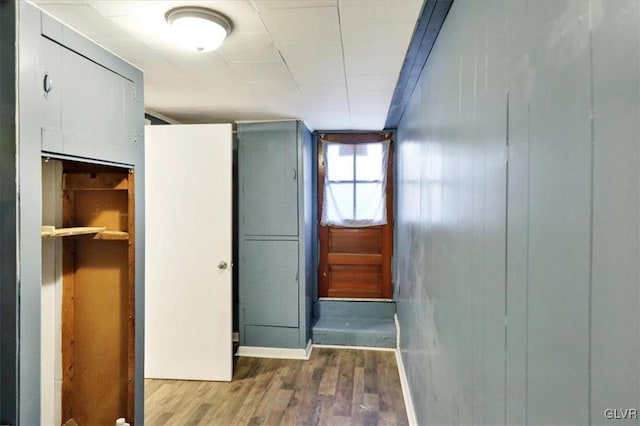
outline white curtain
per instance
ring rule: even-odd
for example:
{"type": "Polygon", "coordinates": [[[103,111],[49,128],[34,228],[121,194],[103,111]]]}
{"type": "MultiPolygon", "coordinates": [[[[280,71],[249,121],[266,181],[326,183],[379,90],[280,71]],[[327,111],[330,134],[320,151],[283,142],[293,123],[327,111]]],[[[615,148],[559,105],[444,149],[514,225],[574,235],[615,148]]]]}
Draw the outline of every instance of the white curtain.
{"type": "Polygon", "coordinates": [[[351,144],[322,141],[323,158],[325,167],[324,190],[321,224],[348,227],[363,227],[387,224],[386,199],[387,169],[390,140],[379,142],[351,144]]]}

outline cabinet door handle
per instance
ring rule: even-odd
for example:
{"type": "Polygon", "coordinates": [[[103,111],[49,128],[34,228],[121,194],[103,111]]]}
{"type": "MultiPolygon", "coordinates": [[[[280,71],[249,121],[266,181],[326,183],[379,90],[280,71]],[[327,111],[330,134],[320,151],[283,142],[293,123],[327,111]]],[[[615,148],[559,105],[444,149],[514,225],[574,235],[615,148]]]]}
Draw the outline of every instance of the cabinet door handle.
{"type": "Polygon", "coordinates": [[[45,73],[43,80],[43,89],[45,93],[45,95],[49,93],[52,90],[53,86],[53,82],[48,73],[45,73]]]}
{"type": "Polygon", "coordinates": [[[297,170],[295,167],[293,170],[293,180],[296,180],[297,178],[297,170]]]}

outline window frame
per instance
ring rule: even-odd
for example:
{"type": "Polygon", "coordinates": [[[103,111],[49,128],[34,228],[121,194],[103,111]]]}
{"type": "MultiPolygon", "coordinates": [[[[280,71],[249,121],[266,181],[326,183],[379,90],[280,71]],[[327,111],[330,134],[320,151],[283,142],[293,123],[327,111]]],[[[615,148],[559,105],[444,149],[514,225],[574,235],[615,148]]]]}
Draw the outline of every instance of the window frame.
{"type": "MultiPolygon", "coordinates": [[[[323,196],[324,198],[325,183],[341,185],[350,185],[352,188],[352,200],[351,213],[348,219],[355,221],[364,219],[358,219],[357,212],[358,212],[357,203],[357,193],[359,185],[374,184],[383,185],[387,179],[358,179],[357,177],[358,173],[357,160],[358,155],[355,149],[351,155],[352,161],[353,179],[347,180],[331,180],[326,174],[326,167],[323,174],[323,196]]],[[[330,144],[355,145],[359,145],[383,143],[389,140],[389,151],[391,151],[391,138],[373,141],[371,140],[355,142],[333,141],[322,140],[320,147],[321,152],[324,153],[324,147],[326,143],[330,144]]],[[[325,158],[322,154],[322,164],[325,168],[325,158]]],[[[374,220],[377,218],[367,218],[370,220],[374,220]]],[[[387,160],[387,169],[390,167],[387,160]]],[[[319,212],[323,212],[322,208],[319,212]]]]}

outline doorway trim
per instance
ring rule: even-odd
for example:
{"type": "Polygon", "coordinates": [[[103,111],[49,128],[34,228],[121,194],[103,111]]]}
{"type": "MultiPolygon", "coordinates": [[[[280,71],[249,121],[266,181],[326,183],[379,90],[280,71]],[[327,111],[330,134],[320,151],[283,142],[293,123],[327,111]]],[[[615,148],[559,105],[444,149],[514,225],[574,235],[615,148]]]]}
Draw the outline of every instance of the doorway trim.
{"type": "MultiPolygon", "coordinates": [[[[381,133],[318,133],[317,156],[318,177],[317,188],[317,209],[319,253],[318,258],[318,298],[324,298],[348,300],[359,299],[371,300],[380,299],[388,300],[393,299],[392,271],[393,236],[393,202],[394,198],[393,189],[393,140],[391,131],[381,133]],[[335,226],[322,226],[321,221],[321,213],[323,207],[325,170],[322,146],[326,143],[340,143],[357,144],[386,141],[391,140],[387,169],[386,201],[387,219],[387,224],[373,227],[353,228],[347,228],[335,226]],[[379,230],[380,250],[378,254],[381,258],[379,262],[381,268],[379,289],[368,292],[357,292],[331,291],[330,284],[332,271],[328,246],[332,237],[331,231],[338,232],[342,230],[348,230],[355,234],[360,230],[379,230]]],[[[356,259],[357,253],[350,253],[333,257],[343,262],[350,258],[356,259]]],[[[367,262],[364,258],[360,261],[367,262]]]]}

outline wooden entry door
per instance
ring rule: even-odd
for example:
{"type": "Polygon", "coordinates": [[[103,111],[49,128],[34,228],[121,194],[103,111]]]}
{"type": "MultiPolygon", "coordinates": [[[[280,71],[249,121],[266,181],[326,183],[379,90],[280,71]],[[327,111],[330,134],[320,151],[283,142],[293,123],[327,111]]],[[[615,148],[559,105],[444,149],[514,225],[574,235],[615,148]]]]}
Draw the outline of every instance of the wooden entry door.
{"type": "MultiPolygon", "coordinates": [[[[386,200],[387,224],[360,228],[319,225],[319,297],[340,298],[392,298],[391,266],[393,241],[393,191],[392,172],[393,144],[390,145],[387,170],[386,200]]],[[[321,134],[318,138],[318,217],[320,222],[324,196],[325,169],[322,146],[326,143],[362,143],[380,141],[391,139],[389,134],[321,134]]]]}

